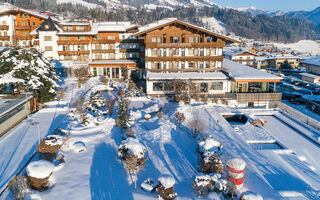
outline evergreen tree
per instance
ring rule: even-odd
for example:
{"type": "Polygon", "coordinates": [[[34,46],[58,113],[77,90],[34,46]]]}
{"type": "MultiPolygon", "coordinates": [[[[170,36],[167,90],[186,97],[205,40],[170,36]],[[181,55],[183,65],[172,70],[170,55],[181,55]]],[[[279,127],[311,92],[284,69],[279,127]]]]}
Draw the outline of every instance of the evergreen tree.
{"type": "Polygon", "coordinates": [[[129,108],[128,110],[129,105],[128,101],[126,101],[123,97],[123,95],[120,95],[119,99],[119,103],[117,124],[119,128],[128,128],[130,123],[129,116],[129,108]]]}

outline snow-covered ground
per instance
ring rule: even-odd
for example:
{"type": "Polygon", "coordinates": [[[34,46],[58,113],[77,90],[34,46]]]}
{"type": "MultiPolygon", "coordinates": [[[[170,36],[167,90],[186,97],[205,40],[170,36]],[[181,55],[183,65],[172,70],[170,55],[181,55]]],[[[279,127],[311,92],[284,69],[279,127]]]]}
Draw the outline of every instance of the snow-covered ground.
{"type": "Polygon", "coordinates": [[[310,40],[302,40],[296,43],[290,43],[286,44],[282,43],[274,43],[275,46],[279,48],[290,48],[293,50],[303,53],[309,53],[313,55],[320,55],[320,43],[316,41],[310,40]]]}
{"type": "Polygon", "coordinates": [[[202,21],[206,27],[208,29],[214,32],[222,34],[226,34],[227,33],[227,29],[225,25],[225,24],[213,17],[204,17],[200,19],[202,20],[202,21]]]}
{"type": "MultiPolygon", "coordinates": [[[[220,195],[211,192],[207,198],[200,198],[193,192],[192,183],[195,177],[199,172],[197,146],[197,140],[192,135],[188,127],[188,123],[194,116],[203,123],[204,128],[203,135],[210,135],[217,141],[223,144],[223,153],[221,157],[224,163],[231,158],[241,157],[246,163],[244,186],[238,193],[249,190],[259,194],[265,199],[317,199],[316,195],[320,188],[320,171],[319,154],[320,148],[312,142],[270,115],[281,115],[282,119],[299,130],[310,134],[307,129],[276,110],[242,109],[213,104],[194,103],[190,105],[180,104],[169,102],[165,99],[152,99],[145,97],[128,97],[131,101],[129,110],[134,121],[132,127],[136,138],[146,147],[148,159],[143,169],[138,173],[138,188],[134,189],[134,177],[127,173],[122,161],[118,156],[117,150],[125,135],[123,131],[116,126],[117,102],[112,116],[101,116],[96,119],[97,124],[84,125],[79,123],[77,115],[66,117],[68,102],[73,98],[81,96],[88,98],[96,89],[99,84],[99,79],[93,78],[80,90],[72,88],[71,83],[76,81],[66,81],[66,96],[60,103],[52,102],[50,107],[46,108],[31,116],[31,119],[38,120],[47,125],[48,127],[41,126],[43,136],[50,132],[50,126],[64,128],[70,133],[68,140],[61,150],[65,162],[57,167],[52,174],[51,187],[43,192],[32,191],[32,199],[130,199],[156,199],[156,193],[147,192],[139,187],[148,177],[155,182],[163,175],[173,177],[175,191],[178,195],[177,199],[225,199],[220,195]],[[222,117],[226,113],[244,113],[250,118],[245,124],[231,125],[222,117]],[[254,148],[250,145],[250,141],[277,141],[286,149],[274,149],[262,150],[254,148]],[[264,114],[268,122],[265,127],[254,127],[250,122],[264,114]],[[176,112],[184,113],[186,120],[181,125],[173,118],[176,112]],[[160,108],[164,115],[155,114],[160,108]],[[150,115],[151,119],[145,120],[146,114],[150,115]],[[47,111],[47,119],[41,114],[47,111]]],[[[1,181],[5,177],[4,183],[15,173],[21,163],[33,153],[36,147],[37,139],[36,134],[22,137],[19,133],[23,130],[28,133],[28,119],[10,132],[7,142],[0,141],[1,155],[1,181]],[[7,145],[18,147],[16,152],[13,147],[7,150],[7,145]],[[2,152],[6,152],[6,156],[2,156],[2,152]]],[[[118,97],[117,91],[102,92],[104,97],[118,97]]],[[[29,126],[30,132],[34,133],[37,129],[29,126]]],[[[227,176],[225,171],[223,177],[227,176]]]]}

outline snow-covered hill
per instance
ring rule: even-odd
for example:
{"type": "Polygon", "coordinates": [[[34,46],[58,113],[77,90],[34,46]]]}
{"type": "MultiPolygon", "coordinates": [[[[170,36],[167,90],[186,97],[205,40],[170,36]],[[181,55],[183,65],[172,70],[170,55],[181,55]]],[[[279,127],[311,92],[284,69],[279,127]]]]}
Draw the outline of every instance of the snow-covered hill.
{"type": "Polygon", "coordinates": [[[286,44],[280,43],[275,43],[274,45],[279,48],[289,48],[295,51],[306,53],[309,53],[313,55],[320,55],[320,43],[316,41],[308,40],[302,40],[296,43],[290,43],[286,44]]]}
{"type": "Polygon", "coordinates": [[[204,17],[203,19],[202,17],[202,22],[203,22],[206,28],[214,32],[222,34],[226,34],[228,32],[225,24],[213,17],[204,17]]]}

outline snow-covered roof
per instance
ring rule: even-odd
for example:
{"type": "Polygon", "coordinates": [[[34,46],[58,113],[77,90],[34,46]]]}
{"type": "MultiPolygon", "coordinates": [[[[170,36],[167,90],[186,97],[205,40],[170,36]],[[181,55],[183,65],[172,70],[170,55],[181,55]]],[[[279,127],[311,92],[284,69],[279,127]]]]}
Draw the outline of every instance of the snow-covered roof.
{"type": "Polygon", "coordinates": [[[136,64],[136,61],[132,60],[100,60],[96,61],[93,61],[89,63],[90,65],[99,64],[136,64]]]}
{"type": "Polygon", "coordinates": [[[121,22],[100,22],[96,23],[98,33],[99,32],[116,32],[114,31],[124,32],[128,29],[133,28],[138,26],[134,24],[131,24],[131,22],[125,21],[121,22]]]}
{"type": "Polygon", "coordinates": [[[147,79],[150,80],[167,80],[184,79],[203,80],[226,80],[227,78],[227,76],[221,72],[194,72],[176,73],[164,73],[148,72],[147,75],[147,79]]]}
{"type": "Polygon", "coordinates": [[[316,66],[320,66],[320,56],[316,56],[302,61],[300,62],[303,64],[307,64],[316,66]]]}
{"type": "Polygon", "coordinates": [[[140,27],[138,32],[133,35],[137,35],[136,36],[160,27],[167,25],[167,24],[176,23],[182,24],[192,28],[200,30],[209,34],[214,35],[221,38],[232,42],[238,42],[236,43],[240,42],[236,40],[230,38],[213,32],[202,27],[197,26],[186,22],[181,21],[176,18],[166,18],[155,22],[153,22],[144,26],[140,27]]]}
{"type": "Polygon", "coordinates": [[[227,71],[230,77],[236,80],[281,80],[282,78],[278,76],[268,73],[264,71],[259,70],[236,62],[234,62],[228,59],[224,59],[224,65],[225,71],[227,71]]]}
{"type": "Polygon", "coordinates": [[[84,26],[91,25],[89,23],[85,22],[62,22],[59,24],[63,25],[78,26],[84,26]]]}
{"type": "Polygon", "coordinates": [[[248,49],[244,49],[240,50],[236,49],[225,50],[223,51],[224,55],[231,56],[240,55],[238,54],[247,53],[254,55],[258,55],[249,51],[250,49],[249,47],[248,49]]]}
{"type": "Polygon", "coordinates": [[[300,75],[310,78],[315,78],[313,79],[320,78],[320,76],[314,74],[308,73],[300,73],[300,75]]]}
{"type": "Polygon", "coordinates": [[[299,56],[295,56],[291,54],[285,54],[281,55],[277,54],[278,55],[273,55],[267,58],[267,59],[271,60],[276,59],[300,59],[300,57],[299,56]]]}

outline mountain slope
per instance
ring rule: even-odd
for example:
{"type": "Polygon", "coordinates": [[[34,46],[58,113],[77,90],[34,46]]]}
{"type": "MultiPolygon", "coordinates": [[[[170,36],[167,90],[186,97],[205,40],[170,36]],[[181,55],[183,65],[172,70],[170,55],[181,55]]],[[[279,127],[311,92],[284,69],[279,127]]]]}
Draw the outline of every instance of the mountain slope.
{"type": "Polygon", "coordinates": [[[320,7],[317,8],[311,11],[300,11],[288,12],[286,15],[291,17],[303,19],[309,20],[315,23],[320,24],[320,7]]]}

